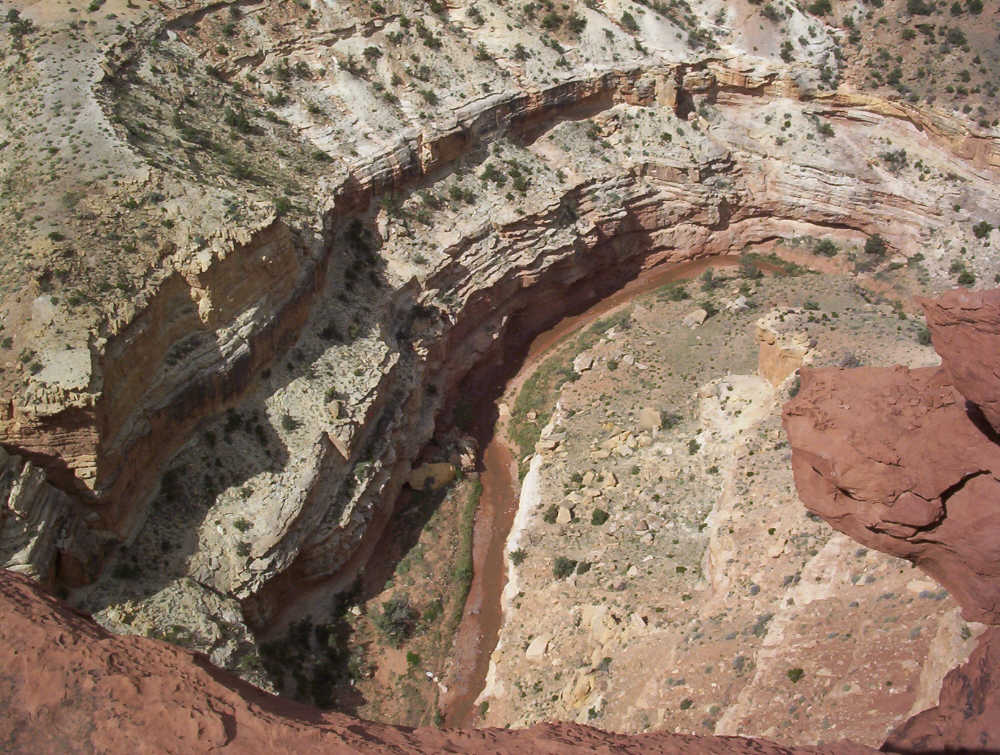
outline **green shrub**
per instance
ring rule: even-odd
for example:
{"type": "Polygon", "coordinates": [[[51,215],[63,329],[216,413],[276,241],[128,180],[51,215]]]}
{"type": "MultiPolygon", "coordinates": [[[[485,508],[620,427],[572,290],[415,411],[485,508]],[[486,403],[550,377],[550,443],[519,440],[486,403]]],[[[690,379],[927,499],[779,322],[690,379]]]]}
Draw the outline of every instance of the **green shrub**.
{"type": "Polygon", "coordinates": [[[926,327],[922,327],[917,334],[917,340],[920,345],[931,345],[932,341],[930,329],[926,327]]]}
{"type": "Polygon", "coordinates": [[[930,15],[934,10],[934,3],[929,3],[924,0],[907,0],[907,12],[911,15],[930,15]]]}
{"type": "Polygon", "coordinates": [[[880,257],[886,255],[887,247],[883,238],[878,234],[874,234],[865,241],[864,251],[869,254],[880,257]]]}
{"type": "Polygon", "coordinates": [[[908,163],[907,154],[904,148],[892,151],[887,151],[880,153],[880,157],[886,165],[889,170],[894,173],[899,173],[902,169],[906,167],[908,163]]]}
{"type": "Polygon", "coordinates": [[[788,679],[794,683],[796,683],[803,677],[804,673],[803,668],[791,668],[786,673],[788,679]]]}
{"type": "Polygon", "coordinates": [[[392,644],[398,647],[409,637],[419,616],[418,612],[410,605],[409,597],[405,594],[399,594],[382,603],[382,611],[374,617],[373,622],[392,644]]]}
{"type": "Polygon", "coordinates": [[[707,268],[700,277],[701,285],[703,291],[711,291],[722,285],[722,281],[714,277],[714,272],[711,268],[707,268]]]}
{"type": "Polygon", "coordinates": [[[543,515],[543,521],[549,524],[555,523],[558,515],[559,506],[552,504],[547,509],[543,515]]]}
{"type": "Polygon", "coordinates": [[[814,249],[815,253],[823,256],[832,257],[836,255],[838,250],[835,244],[830,239],[823,239],[818,243],[814,249]]]}
{"type": "Polygon", "coordinates": [[[745,279],[754,280],[762,278],[763,274],[758,267],[753,259],[744,256],[740,258],[739,269],[740,276],[745,279]]]}
{"type": "Polygon", "coordinates": [[[661,410],[660,415],[662,428],[666,430],[672,429],[682,422],[683,417],[678,413],[667,410],[661,410]]]}
{"type": "Polygon", "coordinates": [[[561,556],[560,556],[555,559],[553,566],[553,574],[558,580],[566,577],[573,573],[577,566],[577,561],[561,556]]]}
{"type": "Polygon", "coordinates": [[[253,526],[251,522],[243,517],[241,517],[234,521],[234,527],[241,532],[245,532],[253,526]]]}
{"type": "Polygon", "coordinates": [[[603,525],[609,518],[609,513],[605,510],[597,508],[592,513],[591,520],[591,524],[595,526],[603,525]]]}
{"type": "Polygon", "coordinates": [[[982,239],[988,236],[993,231],[994,227],[984,220],[973,226],[973,233],[977,239],[982,239]]]}
{"type": "Polygon", "coordinates": [[[512,564],[516,566],[520,565],[525,559],[527,555],[526,551],[521,548],[517,549],[509,552],[508,556],[512,564]]]}

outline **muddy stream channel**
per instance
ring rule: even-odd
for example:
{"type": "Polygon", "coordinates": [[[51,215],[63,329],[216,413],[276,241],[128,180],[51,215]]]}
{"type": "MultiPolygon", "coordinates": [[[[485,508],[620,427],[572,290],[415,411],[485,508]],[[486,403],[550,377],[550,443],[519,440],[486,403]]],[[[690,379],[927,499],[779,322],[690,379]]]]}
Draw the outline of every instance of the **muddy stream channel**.
{"type": "MultiPolygon", "coordinates": [[[[501,595],[506,582],[505,545],[517,511],[520,489],[515,452],[507,440],[504,412],[497,412],[499,418],[484,442],[480,477],[482,490],[474,527],[473,546],[474,574],[453,646],[453,664],[447,692],[442,695],[441,707],[447,726],[466,727],[474,724],[476,700],[484,688],[492,652],[496,646],[502,622],[501,595]]],[[[693,279],[706,269],[739,264],[736,256],[720,256],[676,264],[664,264],[645,271],[612,294],[594,304],[582,313],[564,318],[532,339],[518,371],[507,383],[497,403],[512,407],[520,388],[546,358],[579,330],[638,296],[675,281],[693,279]]]]}

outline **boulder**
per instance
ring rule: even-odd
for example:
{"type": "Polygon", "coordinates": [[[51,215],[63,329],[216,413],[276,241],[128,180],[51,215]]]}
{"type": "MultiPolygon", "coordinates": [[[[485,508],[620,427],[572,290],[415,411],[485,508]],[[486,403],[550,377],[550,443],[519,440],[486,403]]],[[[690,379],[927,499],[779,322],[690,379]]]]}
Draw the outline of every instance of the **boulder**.
{"type": "Polygon", "coordinates": [[[1000,289],[982,292],[959,289],[947,293],[936,299],[921,301],[931,333],[933,346],[942,358],[942,365],[956,389],[967,399],[976,405],[996,432],[1000,432],[1000,357],[1000,289]]]}
{"type": "Polygon", "coordinates": [[[525,657],[529,659],[538,659],[544,656],[547,651],[552,635],[544,634],[535,637],[530,643],[525,652],[525,657]]]}
{"type": "Polygon", "coordinates": [[[805,332],[798,329],[799,314],[775,310],[756,322],[756,339],[758,343],[758,373],[776,387],[807,361],[810,354],[809,340],[805,332]]]}
{"type": "Polygon", "coordinates": [[[661,415],[658,409],[650,407],[645,407],[640,410],[638,418],[639,428],[642,430],[651,431],[660,429],[662,425],[661,415]]]}
{"type": "Polygon", "coordinates": [[[682,323],[684,326],[692,329],[698,327],[704,323],[708,316],[708,312],[702,308],[698,308],[685,315],[682,319],[682,323]]]}
{"type": "Polygon", "coordinates": [[[452,464],[443,462],[423,464],[413,470],[408,480],[409,486],[415,490],[423,490],[428,489],[437,490],[451,483],[456,478],[456,468],[452,464]]]}
{"type": "Polygon", "coordinates": [[[594,359],[592,355],[585,353],[581,353],[576,356],[573,361],[573,368],[576,373],[582,373],[592,368],[594,361],[594,359]]]}

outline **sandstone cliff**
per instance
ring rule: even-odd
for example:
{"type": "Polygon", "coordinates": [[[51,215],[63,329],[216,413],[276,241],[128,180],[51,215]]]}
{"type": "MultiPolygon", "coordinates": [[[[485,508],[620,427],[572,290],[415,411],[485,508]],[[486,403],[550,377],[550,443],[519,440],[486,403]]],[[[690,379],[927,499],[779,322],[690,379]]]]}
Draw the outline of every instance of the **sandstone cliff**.
{"type": "Polygon", "coordinates": [[[7,248],[0,277],[0,441],[9,454],[0,562],[57,583],[116,630],[132,632],[182,613],[194,623],[266,627],[305,583],[348,581],[366,561],[417,456],[444,424],[465,377],[501,366],[535,332],[652,266],[766,247],[776,238],[828,235],[846,247],[835,264],[885,276],[908,263],[901,253],[920,247],[932,286],[946,284],[955,249],[969,245],[966,273],[991,278],[998,264],[972,233],[972,221],[993,217],[998,141],[960,115],[835,89],[828,72],[840,70],[836,29],[791,5],[782,28],[757,36],[759,10],[750,6],[662,8],[577,7],[574,23],[552,32],[526,7],[425,5],[407,0],[385,7],[182,0],[158,5],[92,2],[84,24],[78,8],[18,0],[3,22],[5,67],[2,230],[7,248]],[[884,156],[888,141],[910,156],[906,170],[893,169],[884,156]],[[865,238],[884,235],[886,258],[861,255],[865,238]],[[193,617],[175,609],[192,604],[215,607],[193,617]]]}
{"type": "MultiPolygon", "coordinates": [[[[356,18],[352,9],[182,2],[153,13],[125,6],[82,36],[70,14],[24,9],[46,36],[26,39],[51,58],[27,65],[16,91],[55,87],[54,66],[68,60],[85,71],[67,90],[94,112],[93,146],[57,170],[64,197],[50,234],[23,239],[39,249],[39,259],[11,281],[4,315],[15,334],[0,420],[0,441],[45,471],[53,484],[82,501],[93,536],[61,551],[56,576],[68,586],[92,582],[113,554],[164,507],[164,473],[185,465],[201,483],[176,494],[197,509],[197,555],[182,573],[244,602],[250,621],[262,623],[294,581],[338,575],[372,538],[369,523],[384,521],[416,455],[437,429],[444,397],[473,365],[489,361],[557,314],[550,302],[576,307],[605,290],[588,282],[625,280],[643,267],[753,247],[777,236],[828,232],[851,242],[880,232],[894,250],[931,243],[937,271],[964,214],[940,210],[953,204],[946,174],[969,181],[963,213],[975,213],[989,189],[997,142],[943,115],[875,98],[820,91],[819,65],[833,65],[831,31],[790,7],[787,34],[810,37],[789,66],[774,39],[748,41],[736,33],[752,8],[712,21],[699,5],[688,19],[660,11],[633,31],[593,9],[584,10],[587,31],[570,45],[544,44],[500,7],[483,14],[454,9],[468,29],[429,16],[415,34],[401,15],[356,18]],[[889,171],[875,158],[886,135],[924,160],[919,183],[889,171]],[[204,438],[230,437],[234,410],[261,442],[229,457],[204,438]],[[107,169],[90,161],[115,164],[116,178],[84,194],[76,177],[107,169]],[[491,159],[522,176],[516,195],[486,171],[491,159]],[[433,40],[443,40],[449,53],[414,66],[433,40]],[[258,523],[245,540],[226,526],[242,516],[258,523]],[[372,41],[391,51],[358,67],[372,41]],[[421,91],[429,79],[444,92],[436,106],[421,91]],[[724,28],[721,46],[699,31],[706,25],[724,28]],[[817,135],[822,124],[836,124],[837,139],[817,135]],[[529,52],[523,61],[509,55],[518,44],[529,52]]],[[[77,127],[68,107],[54,118],[77,127]]]]}

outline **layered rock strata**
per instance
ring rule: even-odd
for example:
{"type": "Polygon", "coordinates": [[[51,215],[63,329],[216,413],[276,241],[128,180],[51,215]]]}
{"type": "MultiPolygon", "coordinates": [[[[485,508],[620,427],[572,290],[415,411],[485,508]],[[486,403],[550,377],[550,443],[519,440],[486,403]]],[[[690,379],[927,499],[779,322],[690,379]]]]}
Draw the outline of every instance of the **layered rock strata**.
{"type": "MultiPolygon", "coordinates": [[[[752,42],[723,29],[751,17],[741,7],[728,19],[710,19],[699,5],[686,20],[654,14],[631,32],[595,8],[584,9],[587,32],[572,44],[548,44],[521,18],[493,5],[477,22],[470,9],[447,9],[413,24],[400,12],[360,20],[348,6],[177,2],[166,8],[124,7],[81,26],[68,10],[24,6],[39,33],[18,40],[33,50],[11,81],[12,95],[47,97],[55,130],[80,129],[88,149],[55,147],[37,128],[16,133],[11,154],[60,153],[43,181],[31,182],[36,161],[23,158],[7,175],[20,179],[16,220],[37,215],[50,225],[8,223],[13,246],[31,247],[38,257],[6,279],[0,317],[13,334],[0,387],[0,444],[45,471],[51,484],[82,502],[65,537],[35,555],[36,570],[72,587],[92,583],[115,557],[148,566],[149,591],[187,580],[241,602],[250,623],[265,625],[303,581],[349,576],[362,565],[411,467],[472,367],[493,378],[530,335],[650,266],[765,246],[775,238],[822,235],[853,245],[881,233],[890,252],[921,246],[935,275],[947,268],[946,250],[970,234],[968,218],[985,214],[994,182],[997,140],[948,115],[846,92],[819,92],[818,65],[835,65],[832,31],[790,7],[787,34],[810,36],[788,65],[777,38],[752,42]],[[907,176],[888,169],[881,156],[887,138],[921,164],[907,176]],[[730,41],[701,48],[701,28],[710,21],[730,41]]],[[[34,514],[21,499],[21,523],[44,541],[45,503],[34,514]]],[[[115,586],[86,604],[96,610],[122,600],[115,586]]],[[[4,563],[18,564],[23,547],[14,543],[0,553],[4,563]]],[[[992,273],[992,260],[968,256],[978,275],[992,273]]]]}

